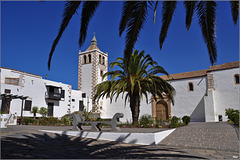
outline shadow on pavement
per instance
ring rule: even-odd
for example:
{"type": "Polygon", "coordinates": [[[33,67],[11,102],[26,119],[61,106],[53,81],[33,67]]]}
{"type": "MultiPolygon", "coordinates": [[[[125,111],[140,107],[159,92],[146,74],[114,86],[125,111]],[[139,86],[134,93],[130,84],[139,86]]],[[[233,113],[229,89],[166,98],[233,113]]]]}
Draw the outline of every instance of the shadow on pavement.
{"type": "Polygon", "coordinates": [[[197,159],[206,159],[203,157],[195,156],[188,153],[175,148],[171,148],[166,146],[154,146],[138,145],[118,143],[117,142],[101,141],[93,139],[89,139],[49,133],[39,134],[31,133],[33,134],[23,135],[23,137],[5,137],[1,139],[1,158],[4,159],[131,159],[148,159],[167,158],[174,159],[178,158],[197,159]]]}

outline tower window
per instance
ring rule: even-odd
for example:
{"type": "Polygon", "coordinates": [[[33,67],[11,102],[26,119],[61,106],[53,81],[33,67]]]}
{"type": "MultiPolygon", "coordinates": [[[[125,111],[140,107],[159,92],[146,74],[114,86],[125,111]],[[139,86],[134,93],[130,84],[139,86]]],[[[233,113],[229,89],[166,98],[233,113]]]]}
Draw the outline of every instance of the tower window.
{"type": "Polygon", "coordinates": [[[88,62],[91,63],[91,54],[89,54],[88,57],[88,62]]]}
{"type": "Polygon", "coordinates": [[[188,85],[188,90],[190,91],[194,91],[194,87],[192,82],[189,82],[188,85]]]}
{"type": "Polygon", "coordinates": [[[105,65],[105,57],[103,57],[103,61],[102,64],[105,65]]]}
{"type": "Polygon", "coordinates": [[[234,76],[235,84],[240,84],[239,81],[239,74],[235,74],[234,76]]]}
{"type": "Polygon", "coordinates": [[[101,64],[101,55],[99,55],[99,64],[101,64]]]}
{"type": "Polygon", "coordinates": [[[101,78],[103,75],[103,71],[101,69],[100,74],[101,78]]]}
{"type": "Polygon", "coordinates": [[[83,58],[84,58],[84,60],[83,64],[86,64],[87,62],[87,58],[85,54],[83,58]]]}

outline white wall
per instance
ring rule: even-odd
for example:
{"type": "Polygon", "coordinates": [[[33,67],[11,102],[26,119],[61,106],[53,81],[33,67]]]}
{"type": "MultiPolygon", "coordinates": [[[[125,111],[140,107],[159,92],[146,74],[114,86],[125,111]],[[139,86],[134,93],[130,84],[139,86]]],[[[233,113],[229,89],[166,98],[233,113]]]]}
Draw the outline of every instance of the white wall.
{"type": "Polygon", "coordinates": [[[205,121],[204,101],[204,95],[206,94],[207,88],[207,81],[206,77],[198,77],[194,78],[182,79],[170,81],[168,82],[174,87],[176,91],[176,95],[174,97],[174,103],[171,107],[172,116],[182,117],[186,115],[191,117],[191,121],[205,121]],[[192,82],[194,87],[194,91],[189,91],[188,88],[188,82],[192,82]]]}
{"type": "MultiPolygon", "coordinates": [[[[39,108],[43,107],[48,108],[48,103],[54,103],[53,114],[54,117],[61,117],[71,111],[71,104],[72,106],[71,100],[71,96],[72,96],[76,99],[81,99],[82,94],[77,94],[77,91],[72,90],[71,85],[69,85],[44,79],[43,80],[41,76],[30,75],[32,74],[27,74],[23,72],[16,71],[14,70],[1,68],[1,93],[4,93],[5,89],[9,89],[11,90],[11,94],[15,95],[19,95],[28,96],[27,100],[31,100],[32,102],[31,109],[35,106],[39,108]],[[65,90],[65,97],[60,100],[56,100],[46,99],[45,96],[46,91],[47,93],[47,89],[46,85],[48,85],[57,86],[61,88],[61,90],[65,90]],[[19,85],[17,85],[5,84],[5,77],[14,78],[20,78],[20,80],[19,85]],[[72,94],[73,91],[73,96],[72,94]]],[[[19,117],[21,113],[22,100],[18,99],[13,99],[11,102],[10,106],[10,110],[11,114],[16,112],[19,117]]],[[[23,116],[27,117],[31,117],[34,115],[28,111],[23,111],[23,116]]],[[[42,116],[39,114],[37,114],[37,118],[38,117],[42,116]]],[[[24,103],[23,107],[23,109],[25,105],[24,103]]]]}
{"type": "Polygon", "coordinates": [[[216,108],[216,114],[218,115],[222,115],[223,117],[223,121],[225,121],[227,120],[227,116],[225,116],[225,109],[229,108],[238,109],[239,111],[239,106],[240,106],[239,102],[240,102],[239,98],[240,84],[236,85],[234,80],[234,76],[235,74],[239,74],[239,68],[234,68],[232,69],[222,70],[210,72],[213,74],[214,80],[214,100],[216,108]]]}
{"type": "MultiPolygon", "coordinates": [[[[123,99],[121,94],[116,102],[114,97],[112,103],[110,103],[110,99],[105,99],[104,97],[104,102],[105,102],[103,106],[103,110],[104,114],[101,113],[101,117],[104,118],[112,118],[115,113],[123,113],[125,117],[121,118],[122,123],[127,121],[132,122],[132,116],[130,106],[130,102],[129,104],[128,100],[125,106],[125,95],[123,99]]],[[[146,103],[146,99],[144,96],[143,99],[142,98],[140,106],[140,110],[139,119],[142,115],[147,114],[152,115],[152,104],[150,103],[151,101],[150,99],[151,97],[152,96],[148,95],[149,101],[148,99],[148,104],[146,103]]]]}

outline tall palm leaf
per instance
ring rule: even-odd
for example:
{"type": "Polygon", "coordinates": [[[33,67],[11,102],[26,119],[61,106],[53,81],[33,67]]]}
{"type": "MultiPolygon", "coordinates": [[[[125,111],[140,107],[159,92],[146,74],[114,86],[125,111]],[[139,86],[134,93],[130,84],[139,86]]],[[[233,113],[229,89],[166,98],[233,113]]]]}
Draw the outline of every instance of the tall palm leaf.
{"type": "Polygon", "coordinates": [[[231,0],[230,2],[231,4],[231,8],[232,16],[235,26],[237,23],[237,22],[239,15],[239,1],[238,0],[236,1],[231,0]]]}
{"type": "Polygon", "coordinates": [[[96,10],[99,5],[100,1],[87,1],[85,2],[84,2],[82,11],[81,20],[81,25],[79,41],[79,46],[81,47],[85,41],[87,33],[87,30],[89,22],[96,10]]]}
{"type": "Polygon", "coordinates": [[[165,42],[165,39],[167,35],[168,29],[172,19],[172,17],[174,13],[176,6],[177,2],[175,1],[164,1],[162,5],[163,5],[162,8],[162,25],[159,38],[160,48],[161,50],[164,40],[165,42]]]}
{"type": "Polygon", "coordinates": [[[184,3],[186,10],[186,20],[185,21],[187,30],[189,30],[189,29],[191,25],[192,20],[195,8],[197,1],[184,1],[184,3]]]}
{"type": "Polygon", "coordinates": [[[66,2],[65,7],[64,13],[63,16],[63,20],[62,20],[60,28],[58,34],[53,43],[52,46],[49,56],[48,65],[48,69],[50,69],[51,61],[53,53],[64,31],[69,23],[69,22],[74,14],[75,14],[81,2],[82,1],[68,1],[70,2],[66,2]]]}
{"type": "MultiPolygon", "coordinates": [[[[48,63],[48,69],[50,69],[51,61],[53,54],[58,43],[62,35],[69,23],[72,17],[77,11],[81,3],[81,1],[69,1],[65,3],[65,7],[62,21],[59,30],[58,34],[53,43],[52,46],[49,56],[48,63]]],[[[81,21],[81,25],[79,41],[79,46],[81,46],[84,42],[86,38],[88,24],[89,22],[96,10],[99,5],[100,2],[98,1],[85,1],[84,3],[83,1],[82,16],[81,21]]]]}
{"type": "Polygon", "coordinates": [[[112,77],[109,81],[105,81],[101,83],[96,86],[96,92],[94,96],[94,101],[104,97],[110,98],[111,103],[114,98],[116,102],[120,95],[125,99],[125,105],[128,100],[130,103],[130,107],[132,115],[133,124],[136,124],[138,120],[140,111],[140,103],[143,97],[145,97],[148,104],[148,94],[152,95],[155,99],[159,98],[163,98],[162,93],[166,94],[173,103],[173,98],[174,88],[164,80],[159,77],[160,76],[155,75],[161,73],[168,75],[168,73],[162,67],[158,66],[156,62],[148,55],[144,56],[144,51],[138,52],[140,51],[136,50],[129,56],[129,63],[127,64],[125,58],[119,58],[114,62],[110,63],[111,68],[118,66],[120,70],[111,71],[104,74],[103,79],[108,76],[112,77]]]}
{"type": "MultiPolygon", "coordinates": [[[[131,54],[138,37],[139,37],[139,33],[143,26],[146,19],[147,9],[148,8],[147,3],[146,1],[137,1],[133,2],[123,2],[125,3],[124,6],[126,7],[123,11],[123,16],[122,16],[119,29],[120,29],[120,35],[122,34],[123,28],[124,30],[127,26],[127,31],[125,39],[126,40],[125,43],[124,58],[126,58],[126,60],[129,60],[129,58],[131,54]]],[[[127,64],[129,62],[127,61],[126,61],[127,64]]]]}
{"type": "Polygon", "coordinates": [[[217,60],[216,41],[215,42],[216,37],[215,30],[216,30],[215,25],[216,27],[216,2],[212,1],[208,1],[204,2],[202,1],[198,3],[197,7],[198,19],[199,17],[198,21],[201,28],[202,33],[204,40],[204,41],[207,45],[209,57],[212,64],[217,60]]]}

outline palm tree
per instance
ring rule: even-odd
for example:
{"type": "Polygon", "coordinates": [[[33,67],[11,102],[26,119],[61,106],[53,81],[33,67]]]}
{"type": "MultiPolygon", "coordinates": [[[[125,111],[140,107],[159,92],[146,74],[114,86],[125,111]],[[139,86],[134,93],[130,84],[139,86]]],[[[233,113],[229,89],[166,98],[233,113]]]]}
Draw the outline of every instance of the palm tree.
{"type": "Polygon", "coordinates": [[[36,107],[33,107],[31,113],[33,113],[34,117],[35,120],[36,116],[36,113],[38,113],[38,107],[34,106],[36,107]]]}
{"type": "MultiPolygon", "coordinates": [[[[158,1],[124,1],[123,4],[122,15],[119,27],[119,35],[121,36],[126,29],[125,45],[124,56],[128,61],[131,54],[135,44],[139,37],[139,34],[145,23],[149,8],[154,10],[154,22],[155,24],[156,13],[158,5],[158,1]]],[[[215,1],[184,1],[184,5],[186,9],[186,22],[185,20],[187,31],[190,28],[194,12],[196,12],[198,16],[198,21],[203,35],[204,41],[207,45],[209,57],[212,65],[217,61],[216,39],[215,35],[216,29],[216,9],[217,5],[215,1]]],[[[62,22],[57,36],[53,43],[49,56],[48,65],[49,70],[53,53],[63,33],[72,17],[77,11],[80,6],[81,1],[67,1],[65,7],[62,22]]],[[[100,1],[84,1],[82,6],[81,23],[79,42],[79,46],[81,47],[85,41],[89,22],[99,5],[100,1]]],[[[168,29],[172,19],[172,17],[176,8],[177,1],[162,1],[162,24],[160,33],[159,37],[159,41],[160,49],[162,49],[163,44],[167,36],[168,29]]],[[[231,6],[232,16],[234,24],[237,24],[239,12],[239,0],[235,1],[231,0],[230,2],[231,6]]]]}
{"type": "Polygon", "coordinates": [[[135,125],[138,121],[140,110],[140,102],[144,95],[146,97],[146,101],[148,104],[148,94],[151,94],[155,100],[159,97],[159,98],[163,98],[162,94],[164,93],[173,103],[173,98],[174,88],[164,80],[155,74],[159,74],[159,73],[168,75],[168,73],[161,67],[148,55],[144,56],[144,51],[138,52],[140,51],[136,50],[131,54],[129,61],[129,65],[126,65],[127,63],[126,59],[122,58],[117,58],[115,62],[110,63],[110,67],[112,68],[116,66],[120,67],[120,70],[110,71],[104,74],[102,78],[104,79],[105,77],[110,76],[112,80],[102,82],[96,86],[96,92],[93,101],[97,101],[102,97],[106,96],[112,103],[114,97],[116,101],[120,94],[125,97],[125,106],[128,99],[130,102],[130,107],[132,115],[133,123],[135,125]]]}

